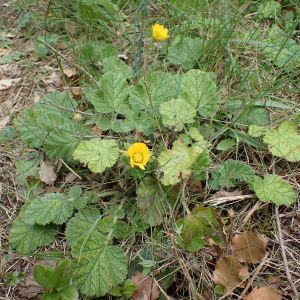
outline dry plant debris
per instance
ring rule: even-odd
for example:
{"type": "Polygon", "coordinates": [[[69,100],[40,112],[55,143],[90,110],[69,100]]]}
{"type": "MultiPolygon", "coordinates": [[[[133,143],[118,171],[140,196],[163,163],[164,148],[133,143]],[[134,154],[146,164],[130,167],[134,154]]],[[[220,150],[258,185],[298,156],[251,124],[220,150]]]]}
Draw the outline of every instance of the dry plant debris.
{"type": "Polygon", "coordinates": [[[281,300],[282,298],[278,295],[277,291],[268,286],[264,287],[259,287],[261,288],[255,287],[250,294],[246,296],[245,300],[281,300]]]}
{"type": "Polygon", "coordinates": [[[53,184],[55,181],[57,177],[56,173],[54,171],[55,166],[51,164],[48,164],[41,160],[40,163],[39,173],[41,181],[42,181],[49,185],[53,184]]]}
{"type": "Polygon", "coordinates": [[[259,263],[266,253],[266,247],[268,240],[266,237],[257,232],[249,231],[235,235],[231,243],[231,249],[239,261],[244,262],[248,264],[255,263],[253,264],[259,263]]]}
{"type": "Polygon", "coordinates": [[[232,255],[227,256],[222,256],[217,262],[216,267],[213,273],[213,279],[214,283],[221,286],[226,293],[227,293],[238,287],[245,287],[244,279],[249,276],[248,267],[245,265],[241,265],[236,257],[232,255]]]}
{"type": "Polygon", "coordinates": [[[160,295],[160,290],[158,285],[153,279],[150,275],[144,278],[142,278],[142,273],[140,272],[135,272],[135,274],[132,278],[133,283],[138,289],[134,291],[134,292],[131,299],[134,300],[156,300],[160,295]]]}

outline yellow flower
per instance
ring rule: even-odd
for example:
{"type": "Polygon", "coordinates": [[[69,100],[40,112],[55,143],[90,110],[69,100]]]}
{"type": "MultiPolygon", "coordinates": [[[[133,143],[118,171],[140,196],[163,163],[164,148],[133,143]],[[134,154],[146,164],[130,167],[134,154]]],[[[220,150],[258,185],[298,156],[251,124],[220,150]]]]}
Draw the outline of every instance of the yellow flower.
{"type": "Polygon", "coordinates": [[[164,26],[163,25],[155,24],[156,25],[152,26],[153,30],[153,37],[157,40],[163,40],[169,37],[168,33],[168,29],[164,28],[164,26]]]}
{"type": "Polygon", "coordinates": [[[127,154],[130,158],[131,165],[134,169],[134,166],[137,166],[142,169],[145,170],[145,167],[144,167],[147,163],[151,155],[150,153],[149,155],[149,150],[147,146],[143,143],[134,143],[132,147],[128,149],[127,154]]]}

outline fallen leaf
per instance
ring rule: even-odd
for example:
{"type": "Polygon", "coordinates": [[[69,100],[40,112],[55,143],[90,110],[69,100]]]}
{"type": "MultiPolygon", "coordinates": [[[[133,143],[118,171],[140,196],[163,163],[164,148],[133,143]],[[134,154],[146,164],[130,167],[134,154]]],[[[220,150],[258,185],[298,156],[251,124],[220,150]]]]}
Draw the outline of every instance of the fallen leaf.
{"type": "Polygon", "coordinates": [[[77,70],[74,68],[66,68],[64,69],[63,70],[64,74],[69,78],[71,78],[71,77],[76,75],[77,70]]]}
{"type": "Polygon", "coordinates": [[[216,252],[216,256],[219,258],[221,258],[223,255],[223,251],[221,247],[211,238],[209,238],[210,245],[211,244],[212,244],[216,252]]]}
{"type": "Polygon", "coordinates": [[[56,180],[57,176],[53,169],[54,169],[54,166],[51,164],[45,164],[45,162],[41,160],[40,162],[40,166],[39,173],[41,181],[45,182],[45,183],[50,185],[56,180]]]}
{"type": "Polygon", "coordinates": [[[12,87],[12,86],[17,84],[22,81],[22,78],[15,78],[17,79],[12,79],[0,80],[0,90],[4,90],[9,88],[12,87]]]}
{"type": "Polygon", "coordinates": [[[245,287],[245,282],[242,282],[244,278],[249,275],[248,268],[247,266],[241,266],[235,256],[231,255],[227,257],[223,255],[217,262],[215,270],[213,273],[213,281],[216,285],[220,285],[223,288],[224,292],[228,292],[236,287],[245,287]]]}
{"type": "Polygon", "coordinates": [[[252,263],[259,263],[266,253],[266,247],[268,240],[265,236],[251,230],[234,236],[231,243],[231,248],[234,254],[241,262],[245,262],[249,264],[252,263]]]}
{"type": "Polygon", "coordinates": [[[65,180],[66,183],[70,183],[74,181],[74,180],[78,178],[74,173],[71,172],[67,174],[65,180]]]}
{"type": "Polygon", "coordinates": [[[268,286],[267,287],[263,287],[259,288],[255,287],[250,294],[246,296],[245,300],[262,300],[260,299],[267,300],[281,300],[282,298],[278,295],[277,291],[268,286]]]}
{"type": "Polygon", "coordinates": [[[135,130],[137,138],[138,138],[138,142],[141,143],[142,143],[144,139],[143,134],[144,133],[137,130],[135,130]]]}
{"type": "Polygon", "coordinates": [[[75,34],[80,32],[80,27],[76,22],[70,21],[65,21],[65,25],[66,29],[70,32],[68,33],[75,34]]]}
{"type": "Polygon", "coordinates": [[[135,272],[135,276],[132,276],[131,280],[132,278],[133,283],[138,289],[134,291],[131,300],[156,300],[160,295],[160,290],[158,284],[154,281],[153,280],[151,276],[149,276],[143,279],[141,275],[141,272],[135,272]]]}
{"type": "Polygon", "coordinates": [[[96,125],[92,126],[94,127],[90,127],[90,129],[96,136],[100,136],[102,134],[102,130],[96,125]]]}
{"type": "Polygon", "coordinates": [[[39,93],[38,92],[34,92],[34,100],[33,98],[34,103],[37,103],[40,99],[41,97],[39,93]]]}
{"type": "Polygon", "coordinates": [[[230,224],[227,228],[227,230],[228,240],[231,241],[233,237],[233,231],[235,226],[235,222],[233,218],[234,218],[235,214],[234,212],[230,211],[228,211],[229,216],[230,220],[230,224]]]}

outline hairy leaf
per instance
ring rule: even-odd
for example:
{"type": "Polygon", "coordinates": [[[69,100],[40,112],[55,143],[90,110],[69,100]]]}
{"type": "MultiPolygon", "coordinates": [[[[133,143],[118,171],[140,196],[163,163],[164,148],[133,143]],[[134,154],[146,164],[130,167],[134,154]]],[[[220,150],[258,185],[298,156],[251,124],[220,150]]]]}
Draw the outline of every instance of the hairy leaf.
{"type": "Polygon", "coordinates": [[[184,101],[179,99],[171,99],[170,101],[162,103],[160,106],[160,112],[162,116],[162,120],[164,125],[170,127],[174,127],[174,131],[180,131],[184,128],[183,127],[184,124],[193,123],[196,116],[196,112],[193,107],[184,101]]]}
{"type": "Polygon", "coordinates": [[[47,246],[54,241],[54,237],[59,231],[59,226],[52,224],[48,224],[44,226],[36,224],[34,225],[28,225],[25,221],[24,216],[19,216],[14,220],[12,228],[10,232],[10,236],[9,240],[13,248],[15,248],[19,253],[30,252],[34,251],[39,246],[47,246]]]}
{"type": "Polygon", "coordinates": [[[208,74],[202,71],[198,70],[189,70],[185,75],[184,79],[182,83],[182,88],[183,92],[178,97],[190,104],[193,108],[197,110],[199,115],[203,117],[209,117],[213,114],[219,109],[220,103],[220,96],[216,94],[217,90],[215,84],[211,78],[208,74]]]}
{"type": "Polygon", "coordinates": [[[165,185],[173,185],[181,181],[182,179],[191,174],[191,167],[194,162],[198,156],[203,152],[203,149],[197,146],[193,146],[189,148],[183,141],[179,140],[174,142],[172,150],[166,150],[162,152],[159,156],[159,163],[160,169],[163,173],[163,178],[159,180],[165,185]]]}
{"type": "Polygon", "coordinates": [[[228,187],[227,188],[235,186],[236,180],[245,181],[247,182],[254,178],[255,176],[254,172],[251,166],[248,165],[243,162],[237,162],[233,160],[227,160],[225,163],[212,172],[210,181],[211,189],[218,190],[224,186],[228,187]]]}
{"type": "Polygon", "coordinates": [[[125,64],[122,60],[117,57],[108,57],[110,58],[105,58],[103,62],[103,73],[111,71],[115,73],[118,73],[122,75],[127,79],[127,78],[131,79],[133,76],[133,71],[131,67],[125,64]]]}
{"type": "Polygon", "coordinates": [[[263,140],[268,146],[269,151],[274,155],[278,156],[283,157],[287,160],[293,162],[300,161],[300,136],[297,131],[297,128],[293,122],[284,122],[279,126],[278,131],[274,129],[267,131],[263,140]]]}
{"type": "Polygon", "coordinates": [[[271,201],[278,205],[284,204],[289,205],[295,201],[296,197],[295,193],[291,185],[287,182],[283,180],[280,176],[267,174],[263,179],[256,176],[251,187],[256,192],[257,196],[261,201],[266,202],[271,201]]]}
{"type": "Polygon", "coordinates": [[[72,277],[73,285],[77,288],[84,294],[89,297],[96,296],[104,296],[112,287],[121,283],[125,280],[127,273],[127,268],[128,258],[121,248],[107,244],[107,238],[97,231],[93,231],[82,248],[84,238],[78,239],[72,248],[72,255],[78,258],[82,249],[80,263],[76,260],[72,261],[72,268],[73,272],[72,277]]]}
{"type": "Polygon", "coordinates": [[[78,159],[81,162],[87,164],[89,169],[94,172],[103,172],[107,167],[111,167],[115,164],[118,157],[118,147],[117,143],[113,140],[102,140],[94,139],[94,140],[82,142],[76,149],[74,152],[74,158],[78,159]]]}
{"type": "Polygon", "coordinates": [[[69,217],[73,214],[74,207],[70,201],[68,201],[64,195],[59,193],[55,193],[51,194],[47,194],[43,197],[39,197],[34,200],[30,203],[25,211],[24,215],[27,224],[32,225],[36,223],[43,225],[48,224],[52,222],[56,224],[62,224],[67,221],[69,217]]]}

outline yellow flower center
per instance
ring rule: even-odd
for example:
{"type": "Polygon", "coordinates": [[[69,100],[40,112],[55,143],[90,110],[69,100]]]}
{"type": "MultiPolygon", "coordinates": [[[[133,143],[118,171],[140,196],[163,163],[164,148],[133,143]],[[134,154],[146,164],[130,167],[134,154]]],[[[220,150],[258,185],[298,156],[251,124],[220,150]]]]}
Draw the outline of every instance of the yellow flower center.
{"type": "Polygon", "coordinates": [[[141,153],[136,153],[133,155],[133,159],[135,163],[141,163],[143,160],[143,154],[141,153]]]}

